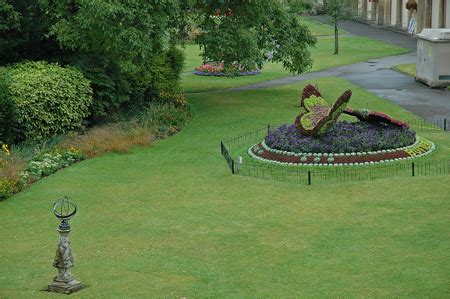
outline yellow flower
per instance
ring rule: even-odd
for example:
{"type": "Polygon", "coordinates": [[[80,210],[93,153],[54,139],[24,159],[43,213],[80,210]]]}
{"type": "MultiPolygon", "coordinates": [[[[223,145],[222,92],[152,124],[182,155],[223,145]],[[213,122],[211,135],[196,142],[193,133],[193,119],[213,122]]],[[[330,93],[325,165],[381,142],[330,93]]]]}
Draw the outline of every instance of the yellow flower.
{"type": "Polygon", "coordinates": [[[5,144],[3,144],[2,147],[2,149],[6,154],[7,155],[9,156],[10,155],[10,151],[7,145],[5,144]]]}

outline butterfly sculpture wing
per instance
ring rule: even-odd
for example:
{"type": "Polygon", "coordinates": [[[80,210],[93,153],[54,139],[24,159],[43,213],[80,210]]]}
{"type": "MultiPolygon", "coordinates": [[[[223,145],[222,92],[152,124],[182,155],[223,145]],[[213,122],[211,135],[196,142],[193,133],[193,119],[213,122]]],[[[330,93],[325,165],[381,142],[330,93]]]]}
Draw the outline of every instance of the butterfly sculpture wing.
{"type": "Polygon", "coordinates": [[[301,107],[304,107],[304,101],[312,96],[321,97],[323,98],[317,87],[314,86],[310,84],[309,84],[303,89],[301,97],[301,104],[300,102],[301,107]]]}
{"type": "Polygon", "coordinates": [[[305,112],[301,114],[297,117],[296,122],[298,128],[301,134],[306,135],[311,135],[318,125],[323,119],[329,115],[330,109],[324,98],[312,95],[310,97],[305,99],[302,101],[305,112]]]}
{"type": "Polygon", "coordinates": [[[352,94],[351,90],[348,90],[344,92],[334,104],[329,113],[321,122],[317,127],[316,129],[317,130],[312,132],[313,136],[320,135],[324,134],[334,123],[336,123],[339,117],[344,111],[352,95],[352,94]]]}
{"type": "Polygon", "coordinates": [[[301,134],[306,135],[315,136],[323,134],[330,128],[332,124],[336,122],[338,118],[345,109],[347,104],[349,101],[352,94],[350,90],[344,92],[338,100],[334,104],[332,108],[330,108],[317,89],[317,88],[312,85],[307,85],[302,92],[301,105],[306,111],[297,117],[295,122],[301,134]]]}
{"type": "Polygon", "coordinates": [[[397,127],[409,128],[409,124],[401,120],[396,119],[382,112],[365,110],[366,109],[358,110],[353,109],[349,108],[346,108],[344,112],[344,113],[357,117],[360,121],[364,121],[374,123],[384,123],[390,125],[399,126],[397,127]]]}

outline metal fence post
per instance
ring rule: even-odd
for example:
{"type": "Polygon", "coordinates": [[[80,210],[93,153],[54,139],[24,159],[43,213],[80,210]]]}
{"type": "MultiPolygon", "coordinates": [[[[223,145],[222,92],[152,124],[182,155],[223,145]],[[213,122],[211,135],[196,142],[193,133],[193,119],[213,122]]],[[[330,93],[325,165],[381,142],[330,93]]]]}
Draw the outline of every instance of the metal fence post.
{"type": "Polygon", "coordinates": [[[270,134],[270,129],[271,127],[269,123],[267,126],[267,134],[270,134]]]}
{"type": "Polygon", "coordinates": [[[415,164],[416,163],[412,162],[412,175],[414,178],[415,174],[415,164]]]}
{"type": "Polygon", "coordinates": [[[238,174],[240,173],[240,169],[243,162],[243,160],[242,156],[238,156],[237,159],[237,169],[236,169],[238,174]]]}
{"type": "Polygon", "coordinates": [[[232,174],[235,174],[235,164],[233,159],[231,159],[231,168],[232,174]]]}
{"type": "Polygon", "coordinates": [[[308,171],[308,185],[311,185],[311,171],[308,171]]]}
{"type": "Polygon", "coordinates": [[[447,125],[447,120],[445,117],[444,121],[444,125],[443,128],[444,126],[444,131],[446,131],[447,125]]]}

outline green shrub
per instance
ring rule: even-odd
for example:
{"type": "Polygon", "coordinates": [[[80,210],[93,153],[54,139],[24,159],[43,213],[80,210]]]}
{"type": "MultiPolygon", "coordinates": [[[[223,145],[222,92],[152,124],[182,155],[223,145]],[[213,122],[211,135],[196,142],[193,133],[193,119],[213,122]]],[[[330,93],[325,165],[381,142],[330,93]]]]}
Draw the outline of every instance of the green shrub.
{"type": "Polygon", "coordinates": [[[184,55],[182,51],[176,48],[170,48],[167,50],[159,53],[148,59],[144,68],[132,74],[129,81],[131,86],[133,86],[133,92],[130,97],[130,101],[122,106],[122,111],[140,111],[151,103],[158,99],[161,93],[169,93],[174,94],[179,91],[179,80],[184,63],[184,55]]]}
{"type": "Polygon", "coordinates": [[[8,74],[11,79],[8,85],[8,92],[10,96],[17,108],[17,122],[19,125],[19,139],[36,140],[40,140],[47,137],[59,134],[65,134],[71,131],[79,129],[83,123],[83,119],[88,115],[89,107],[92,102],[92,90],[88,81],[79,70],[68,67],[64,68],[56,64],[51,64],[44,62],[27,62],[14,65],[8,69],[8,74]]]}
{"type": "Polygon", "coordinates": [[[93,90],[93,102],[90,108],[90,114],[89,121],[94,124],[99,123],[108,118],[119,110],[122,104],[130,100],[131,88],[130,83],[126,77],[120,73],[118,67],[104,57],[99,55],[72,55],[67,59],[63,59],[64,63],[77,67],[90,82],[93,90]]]}
{"type": "Polygon", "coordinates": [[[89,121],[92,125],[107,122],[114,122],[123,120],[123,113],[127,114],[131,110],[136,110],[140,111],[143,106],[147,106],[150,102],[159,97],[159,94],[163,92],[170,93],[175,93],[179,88],[180,75],[184,64],[184,54],[179,48],[172,47],[147,59],[145,67],[141,69],[134,69],[128,73],[121,72],[119,67],[105,57],[100,55],[81,55],[67,57],[61,60],[65,64],[74,66],[80,69],[86,78],[91,82],[91,86],[93,90],[93,102],[90,108],[90,114],[89,121]]]}
{"type": "Polygon", "coordinates": [[[7,72],[7,68],[0,68],[0,143],[4,143],[9,144],[14,140],[16,132],[17,123],[17,119],[16,108],[9,93],[8,86],[10,82],[10,77],[7,72]]]}

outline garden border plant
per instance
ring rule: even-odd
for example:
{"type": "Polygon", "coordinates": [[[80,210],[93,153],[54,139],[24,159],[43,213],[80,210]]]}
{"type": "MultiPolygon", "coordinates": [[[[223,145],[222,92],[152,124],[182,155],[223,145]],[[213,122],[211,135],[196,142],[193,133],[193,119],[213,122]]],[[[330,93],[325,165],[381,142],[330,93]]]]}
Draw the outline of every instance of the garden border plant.
{"type": "Polygon", "coordinates": [[[176,96],[163,94],[162,102],[156,102],[144,109],[136,120],[94,127],[82,134],[65,136],[57,136],[35,144],[14,145],[12,148],[3,143],[0,152],[0,201],[5,199],[27,188],[32,184],[41,179],[82,160],[102,155],[111,152],[127,153],[135,146],[151,145],[154,140],[162,139],[179,132],[186,124],[191,114],[190,107],[183,95],[176,96]],[[28,153],[24,156],[22,152],[28,153]]]}

